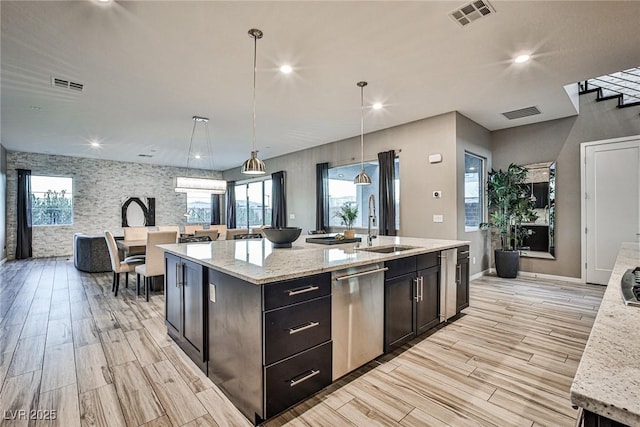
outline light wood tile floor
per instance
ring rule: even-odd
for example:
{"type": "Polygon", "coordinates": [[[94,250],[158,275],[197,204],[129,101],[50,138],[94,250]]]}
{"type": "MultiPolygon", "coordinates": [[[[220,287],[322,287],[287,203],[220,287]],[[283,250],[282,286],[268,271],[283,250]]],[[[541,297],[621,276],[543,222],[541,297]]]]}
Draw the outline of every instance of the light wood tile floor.
{"type": "MultiPolygon", "coordinates": [[[[148,303],[136,297],[133,284],[114,298],[111,292],[111,273],[89,274],[77,271],[67,258],[7,262],[0,267],[0,424],[4,426],[43,425],[72,426],[248,426],[248,422],[204,374],[168,339],[163,322],[163,295],[155,294],[148,303]],[[18,411],[57,411],[57,420],[7,420],[18,411]]],[[[381,358],[342,379],[305,402],[267,423],[268,426],[488,426],[574,426],[576,413],[569,403],[569,389],[603,294],[603,287],[537,279],[508,280],[485,276],[470,283],[471,305],[458,320],[381,358]]]]}

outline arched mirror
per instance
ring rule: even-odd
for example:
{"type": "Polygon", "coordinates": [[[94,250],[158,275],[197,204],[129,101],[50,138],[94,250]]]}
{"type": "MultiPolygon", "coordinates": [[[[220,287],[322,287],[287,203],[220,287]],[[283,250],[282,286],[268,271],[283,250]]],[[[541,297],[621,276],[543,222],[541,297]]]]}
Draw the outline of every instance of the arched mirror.
{"type": "Polygon", "coordinates": [[[537,219],[533,222],[523,224],[526,234],[521,249],[521,256],[527,257],[549,259],[555,259],[555,188],[556,166],[555,162],[546,162],[526,165],[522,165],[528,170],[527,182],[530,186],[530,190],[528,195],[534,203],[537,219]]]}

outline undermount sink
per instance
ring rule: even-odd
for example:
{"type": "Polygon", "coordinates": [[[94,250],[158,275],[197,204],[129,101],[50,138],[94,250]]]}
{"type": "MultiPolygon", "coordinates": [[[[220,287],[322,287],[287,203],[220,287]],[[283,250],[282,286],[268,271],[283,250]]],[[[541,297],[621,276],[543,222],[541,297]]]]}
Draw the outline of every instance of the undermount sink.
{"type": "Polygon", "coordinates": [[[393,246],[370,247],[359,248],[360,251],[374,252],[379,253],[391,253],[409,250],[414,249],[418,249],[418,247],[393,245],[393,246]]]}

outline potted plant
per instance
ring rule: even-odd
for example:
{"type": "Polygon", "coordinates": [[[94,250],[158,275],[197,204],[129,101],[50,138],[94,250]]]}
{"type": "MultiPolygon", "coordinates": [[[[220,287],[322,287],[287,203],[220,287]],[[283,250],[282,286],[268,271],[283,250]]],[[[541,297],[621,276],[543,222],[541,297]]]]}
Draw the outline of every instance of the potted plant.
{"type": "Polygon", "coordinates": [[[343,233],[345,237],[350,239],[355,237],[355,230],[352,229],[353,224],[358,215],[358,207],[349,203],[345,203],[341,206],[340,210],[335,213],[335,217],[340,218],[342,224],[348,229],[343,233]]]}
{"type": "Polygon", "coordinates": [[[488,174],[487,189],[487,204],[490,212],[488,222],[479,224],[482,229],[492,229],[494,236],[498,236],[500,243],[500,248],[495,248],[494,255],[497,276],[505,278],[516,278],[518,271],[520,254],[516,247],[522,236],[522,223],[535,220],[536,216],[533,203],[527,195],[529,186],[526,182],[528,170],[522,166],[510,164],[506,171],[497,171],[493,170],[488,174]]]}

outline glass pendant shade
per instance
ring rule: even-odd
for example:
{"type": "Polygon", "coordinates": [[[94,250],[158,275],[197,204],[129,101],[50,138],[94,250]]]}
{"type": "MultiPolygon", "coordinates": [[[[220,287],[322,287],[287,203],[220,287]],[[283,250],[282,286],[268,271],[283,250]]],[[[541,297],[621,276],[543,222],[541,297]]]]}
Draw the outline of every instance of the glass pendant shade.
{"type": "Polygon", "coordinates": [[[206,148],[210,162],[210,170],[214,171],[213,158],[213,153],[209,133],[208,123],[209,119],[201,116],[192,116],[193,126],[190,141],[187,163],[186,176],[180,176],[176,178],[175,192],[185,193],[206,194],[225,194],[227,185],[226,180],[204,177],[197,177],[189,176],[192,158],[200,159],[200,157],[193,154],[194,139],[197,123],[203,123],[205,129],[206,141],[206,148]]]}
{"type": "Polygon", "coordinates": [[[261,175],[266,173],[266,168],[264,162],[257,158],[257,151],[252,151],[250,159],[246,160],[242,166],[241,171],[242,173],[252,175],[261,175]]]}
{"type": "Polygon", "coordinates": [[[361,169],[360,173],[355,177],[354,182],[355,185],[367,185],[371,184],[371,180],[369,176],[365,173],[364,169],[361,169]]]}
{"type": "Polygon", "coordinates": [[[215,194],[225,194],[227,185],[226,181],[217,179],[207,178],[185,177],[176,177],[176,183],[175,192],[215,194]]]}

